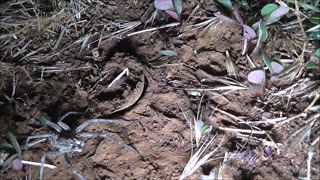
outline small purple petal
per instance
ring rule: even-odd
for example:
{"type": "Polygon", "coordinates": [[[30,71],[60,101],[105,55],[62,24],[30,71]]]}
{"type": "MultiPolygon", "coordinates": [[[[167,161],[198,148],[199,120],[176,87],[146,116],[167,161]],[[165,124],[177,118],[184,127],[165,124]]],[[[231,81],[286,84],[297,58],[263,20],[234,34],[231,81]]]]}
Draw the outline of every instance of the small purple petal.
{"type": "Polygon", "coordinates": [[[244,35],[246,35],[251,38],[247,38],[250,40],[256,37],[256,34],[254,30],[250,27],[246,25],[243,25],[244,33],[244,35]]]}
{"type": "Polygon", "coordinates": [[[174,9],[174,6],[172,0],[155,0],[155,8],[159,9],[160,10],[165,10],[174,9]]]}
{"type": "Polygon", "coordinates": [[[179,20],[179,16],[175,11],[169,10],[164,11],[173,18],[177,20],[179,20]]]}
{"type": "Polygon", "coordinates": [[[266,156],[266,157],[271,158],[272,158],[272,150],[270,146],[267,146],[264,150],[264,152],[266,156]]]}
{"type": "Polygon", "coordinates": [[[250,40],[251,38],[250,34],[249,34],[246,32],[245,31],[243,35],[245,39],[250,40]]]}
{"type": "Polygon", "coordinates": [[[289,12],[289,7],[279,7],[279,8],[273,11],[270,15],[267,20],[268,23],[266,24],[270,24],[274,22],[279,20],[281,17],[289,12]]]}
{"type": "Polygon", "coordinates": [[[289,11],[289,7],[279,7],[279,8],[275,10],[270,14],[269,18],[274,19],[279,18],[284,15],[288,13],[289,11]]]}
{"type": "Polygon", "coordinates": [[[272,61],[271,64],[272,68],[274,73],[277,74],[281,73],[284,69],[283,65],[277,61],[272,61]]]}
{"type": "Polygon", "coordinates": [[[245,156],[245,161],[246,159],[247,163],[249,166],[254,165],[255,161],[253,153],[250,151],[246,157],[245,156]]]}
{"type": "Polygon", "coordinates": [[[19,171],[20,170],[23,168],[23,165],[20,159],[16,158],[13,162],[12,160],[12,166],[14,169],[19,171]]]}
{"type": "Polygon", "coordinates": [[[232,151],[234,152],[230,153],[230,157],[235,158],[245,158],[246,152],[247,151],[241,151],[243,152],[239,151],[232,151]]]}
{"type": "Polygon", "coordinates": [[[236,21],[234,21],[234,20],[228,17],[223,15],[218,12],[213,14],[215,15],[215,16],[220,19],[224,21],[231,22],[231,23],[236,21]]]}
{"type": "Polygon", "coordinates": [[[270,77],[270,81],[272,82],[275,82],[279,80],[278,76],[274,75],[270,77]]]}
{"type": "Polygon", "coordinates": [[[235,15],[236,20],[242,24],[244,24],[244,22],[240,14],[240,12],[238,8],[237,8],[233,11],[234,17],[235,15]]]}
{"type": "Polygon", "coordinates": [[[254,84],[259,84],[261,85],[265,83],[265,71],[261,69],[254,69],[256,70],[251,70],[253,71],[249,72],[248,77],[248,81],[254,84]]]}

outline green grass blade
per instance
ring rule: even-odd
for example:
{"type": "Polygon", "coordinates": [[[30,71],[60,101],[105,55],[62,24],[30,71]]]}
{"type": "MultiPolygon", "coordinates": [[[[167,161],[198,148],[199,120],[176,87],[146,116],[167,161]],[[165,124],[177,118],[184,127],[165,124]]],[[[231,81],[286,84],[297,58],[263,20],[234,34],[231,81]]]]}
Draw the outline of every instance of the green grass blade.
{"type": "Polygon", "coordinates": [[[268,31],[267,33],[266,23],[263,21],[262,20],[259,24],[259,25],[258,29],[259,27],[259,31],[258,33],[260,34],[258,34],[262,42],[265,42],[268,37],[268,31]]]}
{"type": "Polygon", "coordinates": [[[320,24],[320,14],[315,14],[311,16],[309,20],[310,22],[316,25],[320,24]]]}
{"type": "Polygon", "coordinates": [[[17,153],[19,158],[21,159],[22,157],[22,151],[21,151],[19,143],[18,143],[16,138],[10,131],[8,134],[12,147],[13,146],[17,153]]]}
{"type": "Polygon", "coordinates": [[[269,57],[265,51],[263,49],[262,51],[262,58],[264,62],[270,71],[272,75],[273,74],[274,74],[271,64],[271,61],[269,57]]]}
{"type": "Polygon", "coordinates": [[[8,143],[4,143],[1,145],[1,149],[4,149],[6,151],[15,151],[14,147],[10,144],[8,143]]]}

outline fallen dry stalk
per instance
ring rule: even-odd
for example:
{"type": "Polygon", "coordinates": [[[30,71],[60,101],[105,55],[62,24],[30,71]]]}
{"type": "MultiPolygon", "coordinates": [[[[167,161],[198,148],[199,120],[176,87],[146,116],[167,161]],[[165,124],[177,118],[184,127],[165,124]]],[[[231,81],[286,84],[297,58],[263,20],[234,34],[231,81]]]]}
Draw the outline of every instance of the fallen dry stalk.
{"type": "Polygon", "coordinates": [[[251,134],[266,134],[266,132],[262,130],[260,131],[255,130],[239,129],[232,128],[222,127],[218,127],[218,129],[225,131],[237,132],[251,134]]]}

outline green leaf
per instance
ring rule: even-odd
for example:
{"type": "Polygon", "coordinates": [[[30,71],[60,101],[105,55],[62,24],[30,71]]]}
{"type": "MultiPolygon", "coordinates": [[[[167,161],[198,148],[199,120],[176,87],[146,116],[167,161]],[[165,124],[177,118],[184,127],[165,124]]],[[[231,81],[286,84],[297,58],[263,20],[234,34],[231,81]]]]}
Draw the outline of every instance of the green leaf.
{"type": "Polygon", "coordinates": [[[268,34],[265,22],[263,21],[261,21],[258,28],[259,32],[258,31],[259,37],[260,37],[262,42],[265,42],[268,37],[268,34]]]}
{"type": "Polygon", "coordinates": [[[232,18],[232,14],[233,10],[232,4],[230,0],[216,0],[214,1],[217,8],[220,13],[230,18],[232,18]]]}
{"type": "Polygon", "coordinates": [[[162,50],[164,51],[160,51],[160,54],[167,56],[177,56],[177,53],[175,51],[171,50],[162,50]]]}
{"type": "Polygon", "coordinates": [[[271,24],[281,19],[281,17],[288,13],[289,12],[289,8],[287,7],[280,7],[278,8],[271,13],[268,17],[266,21],[266,24],[271,24]]]}
{"type": "Polygon", "coordinates": [[[274,74],[271,64],[271,61],[269,57],[265,51],[263,49],[262,51],[262,58],[264,62],[268,68],[272,75],[273,74],[274,74]]]}
{"type": "Polygon", "coordinates": [[[153,67],[161,67],[169,63],[169,59],[167,58],[159,58],[159,59],[152,62],[149,64],[153,67]]]}
{"type": "Polygon", "coordinates": [[[320,40],[320,28],[316,29],[310,32],[307,32],[307,36],[309,40],[318,40],[316,41],[320,40]]]}
{"type": "Polygon", "coordinates": [[[320,69],[320,67],[317,63],[310,61],[304,66],[308,69],[320,69]]]}
{"type": "Polygon", "coordinates": [[[315,56],[319,58],[320,58],[320,48],[318,48],[315,52],[315,56]]]}
{"type": "Polygon", "coordinates": [[[47,126],[49,124],[46,122],[50,121],[50,120],[42,116],[40,120],[40,124],[43,126],[47,126]]]}
{"type": "Polygon", "coordinates": [[[181,15],[183,8],[182,4],[182,0],[173,0],[173,4],[176,11],[178,15],[181,15]]]}
{"type": "Polygon", "coordinates": [[[43,115],[40,119],[40,124],[43,126],[48,126],[48,123],[47,122],[51,120],[45,117],[43,115]]]}
{"type": "Polygon", "coordinates": [[[264,19],[266,19],[266,17],[270,15],[272,12],[278,8],[278,5],[274,4],[275,3],[271,3],[266,5],[261,9],[261,14],[264,19]]]}
{"type": "Polygon", "coordinates": [[[257,31],[258,39],[258,40],[255,47],[253,51],[254,54],[257,54],[258,53],[261,46],[262,42],[265,42],[267,40],[268,36],[268,34],[265,22],[261,20],[252,25],[252,28],[257,31]]]}
{"type": "Polygon", "coordinates": [[[205,126],[202,126],[201,130],[202,134],[204,134],[208,133],[212,130],[212,126],[207,125],[203,125],[205,126]]]}
{"type": "Polygon", "coordinates": [[[18,143],[16,138],[10,131],[8,134],[12,147],[13,146],[17,153],[19,158],[21,159],[22,158],[22,154],[19,143],[18,143]]]}
{"type": "Polygon", "coordinates": [[[1,145],[1,149],[3,149],[7,151],[14,151],[15,150],[13,146],[11,144],[7,143],[4,143],[1,145]]]}
{"type": "Polygon", "coordinates": [[[229,11],[231,11],[229,12],[233,11],[232,3],[231,0],[216,0],[216,2],[223,6],[225,8],[229,11]]]}
{"type": "Polygon", "coordinates": [[[311,16],[309,20],[310,22],[317,25],[320,24],[320,14],[315,14],[311,16]]]}

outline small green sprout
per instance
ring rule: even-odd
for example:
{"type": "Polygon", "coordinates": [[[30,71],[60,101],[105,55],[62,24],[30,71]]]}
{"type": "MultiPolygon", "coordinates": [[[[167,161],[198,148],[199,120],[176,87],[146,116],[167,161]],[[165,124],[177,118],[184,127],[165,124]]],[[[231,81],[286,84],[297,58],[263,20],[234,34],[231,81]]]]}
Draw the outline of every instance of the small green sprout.
{"type": "Polygon", "coordinates": [[[19,158],[22,159],[22,152],[19,144],[15,136],[10,132],[9,131],[8,135],[12,146],[15,150],[19,158]]]}
{"type": "Polygon", "coordinates": [[[204,134],[210,133],[212,129],[212,126],[207,125],[203,125],[201,129],[201,133],[204,134]]]}
{"type": "Polygon", "coordinates": [[[10,142],[11,143],[5,143],[1,145],[1,149],[3,149],[7,154],[8,152],[9,157],[4,160],[2,160],[3,164],[1,164],[2,168],[5,169],[10,167],[10,166],[14,168],[16,170],[20,170],[24,167],[23,166],[21,162],[22,158],[22,152],[19,144],[15,136],[10,132],[9,131],[8,135],[10,142]]]}
{"type": "Polygon", "coordinates": [[[162,67],[169,63],[170,60],[168,59],[171,57],[177,56],[178,55],[177,52],[176,52],[172,50],[163,50],[161,51],[160,52],[161,56],[155,60],[151,61],[150,64],[153,67],[162,67]]]}
{"type": "Polygon", "coordinates": [[[312,70],[313,69],[320,69],[320,65],[312,61],[309,62],[305,65],[306,69],[312,70]]]}

